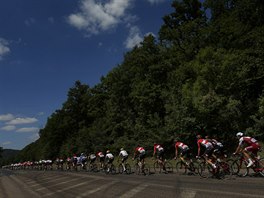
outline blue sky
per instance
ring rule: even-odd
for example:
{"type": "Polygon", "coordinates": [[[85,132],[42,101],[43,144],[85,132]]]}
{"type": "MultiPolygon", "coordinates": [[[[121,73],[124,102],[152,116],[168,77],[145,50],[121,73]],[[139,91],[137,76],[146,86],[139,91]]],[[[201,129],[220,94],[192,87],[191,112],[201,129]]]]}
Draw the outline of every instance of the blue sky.
{"type": "Polygon", "coordinates": [[[162,17],[172,12],[171,0],[45,0],[41,1],[33,0],[9,0],[0,2],[0,125],[0,146],[4,148],[21,149],[32,142],[39,138],[38,134],[39,128],[44,128],[48,117],[56,110],[61,108],[66,99],[69,88],[73,87],[76,79],[91,86],[99,83],[101,77],[106,75],[112,68],[122,63],[124,54],[141,41],[146,34],[158,35],[159,28],[163,24],[162,17]]]}

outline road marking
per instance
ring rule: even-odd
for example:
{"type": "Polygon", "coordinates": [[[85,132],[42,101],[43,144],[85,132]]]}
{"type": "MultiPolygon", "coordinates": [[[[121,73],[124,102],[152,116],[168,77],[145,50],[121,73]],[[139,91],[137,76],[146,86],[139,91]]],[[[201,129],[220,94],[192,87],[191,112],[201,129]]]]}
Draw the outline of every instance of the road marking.
{"type": "Polygon", "coordinates": [[[223,191],[212,190],[206,189],[198,189],[190,188],[192,189],[188,188],[180,188],[182,187],[178,188],[183,191],[193,191],[197,193],[198,192],[213,193],[223,195],[227,195],[231,196],[230,195],[243,197],[252,198],[264,198],[264,196],[262,195],[258,195],[248,194],[242,193],[223,191]]]}
{"type": "Polygon", "coordinates": [[[52,187],[67,183],[77,180],[81,179],[79,178],[74,178],[76,179],[69,180],[62,182],[57,183],[50,186],[42,187],[35,190],[35,191],[39,191],[47,189],[48,187],[52,187]]]}
{"type": "Polygon", "coordinates": [[[140,185],[136,187],[131,190],[120,196],[120,198],[131,198],[137,194],[138,193],[145,189],[145,188],[149,186],[148,184],[143,184],[141,185],[140,183],[140,185]]]}
{"type": "Polygon", "coordinates": [[[93,189],[81,194],[82,195],[80,195],[75,198],[79,198],[86,197],[88,195],[92,194],[98,191],[105,189],[114,184],[118,182],[119,181],[113,181],[109,183],[108,183],[97,188],[93,189]]]}
{"type": "Polygon", "coordinates": [[[190,190],[183,190],[182,192],[181,190],[180,197],[183,198],[194,198],[196,195],[196,191],[190,190]]]}
{"type": "Polygon", "coordinates": [[[97,179],[93,180],[84,182],[74,185],[71,186],[66,188],[55,191],[44,195],[42,196],[45,197],[50,196],[56,193],[58,193],[66,191],[70,189],[72,189],[80,186],[94,182],[98,180],[99,179],[97,179]]]}
{"type": "Polygon", "coordinates": [[[23,186],[23,188],[27,190],[27,191],[33,195],[35,196],[33,197],[40,197],[36,192],[32,191],[32,189],[27,188],[27,185],[17,177],[13,175],[11,175],[10,178],[14,180],[16,182],[21,186],[23,186]]]}
{"type": "Polygon", "coordinates": [[[42,180],[37,182],[41,182],[42,183],[38,183],[35,181],[36,182],[32,185],[28,183],[29,187],[33,187],[40,186],[44,183],[55,182],[53,181],[62,180],[60,179],[66,180],[64,179],[68,177],[60,177],[55,179],[51,178],[48,178],[51,180],[47,181],[42,182],[44,181],[42,180]]]}

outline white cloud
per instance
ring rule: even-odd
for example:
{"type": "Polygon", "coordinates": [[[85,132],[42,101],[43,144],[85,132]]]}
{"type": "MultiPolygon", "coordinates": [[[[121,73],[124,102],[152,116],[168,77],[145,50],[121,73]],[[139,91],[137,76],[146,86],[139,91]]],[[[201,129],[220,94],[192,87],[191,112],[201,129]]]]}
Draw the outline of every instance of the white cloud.
{"type": "Polygon", "coordinates": [[[10,50],[8,41],[4,40],[6,39],[0,38],[0,60],[4,57],[2,56],[8,55],[6,54],[10,53],[10,50]]]}
{"type": "Polygon", "coordinates": [[[143,41],[143,38],[139,28],[136,26],[132,26],[134,27],[131,27],[129,31],[129,35],[124,44],[126,45],[124,46],[128,49],[130,49],[136,46],[137,45],[141,44],[139,43],[143,41]]]}
{"type": "Polygon", "coordinates": [[[80,30],[84,30],[89,34],[97,34],[101,32],[101,31],[105,31],[114,28],[115,26],[123,21],[123,18],[126,18],[126,10],[130,7],[131,3],[134,0],[111,0],[107,3],[102,3],[101,1],[89,0],[81,0],[80,7],[79,6],[80,11],[69,16],[68,17],[68,22],[73,26],[79,29],[80,30]]]}
{"type": "Polygon", "coordinates": [[[6,123],[6,124],[10,125],[25,124],[29,124],[34,123],[38,121],[36,118],[16,118],[12,120],[6,123]]]}
{"type": "Polygon", "coordinates": [[[22,132],[20,133],[29,132],[38,132],[39,130],[39,128],[35,127],[26,127],[18,129],[17,128],[16,132],[22,132]]]}
{"type": "Polygon", "coordinates": [[[36,23],[36,19],[31,17],[31,18],[25,20],[24,23],[27,25],[25,26],[30,26],[36,23]]]}
{"type": "Polygon", "coordinates": [[[37,133],[34,134],[28,137],[30,140],[35,141],[38,139],[39,139],[39,134],[37,133]]]}
{"type": "Polygon", "coordinates": [[[149,3],[154,4],[158,4],[166,1],[164,0],[147,0],[149,3]]]}
{"type": "Polygon", "coordinates": [[[16,127],[12,125],[9,125],[5,126],[1,128],[0,129],[0,130],[7,131],[12,131],[16,129],[16,127]]]}
{"type": "Polygon", "coordinates": [[[3,146],[8,145],[12,144],[13,143],[9,141],[5,141],[7,142],[3,142],[2,145],[5,145],[3,146]]]}
{"type": "Polygon", "coordinates": [[[9,113],[10,114],[4,114],[0,115],[0,121],[8,121],[14,119],[14,116],[13,115],[9,113]]]}

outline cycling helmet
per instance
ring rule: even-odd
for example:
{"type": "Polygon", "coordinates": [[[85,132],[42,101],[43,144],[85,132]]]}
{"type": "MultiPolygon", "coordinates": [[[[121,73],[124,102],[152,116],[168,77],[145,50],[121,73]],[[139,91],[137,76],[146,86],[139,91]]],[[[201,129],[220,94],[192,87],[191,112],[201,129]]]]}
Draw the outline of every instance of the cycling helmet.
{"type": "Polygon", "coordinates": [[[125,149],[121,148],[120,151],[124,150],[125,149]]]}
{"type": "Polygon", "coordinates": [[[110,153],[110,150],[107,150],[107,153],[110,153]]]}
{"type": "Polygon", "coordinates": [[[243,133],[241,132],[239,132],[235,135],[238,137],[242,137],[243,135],[243,133]]]}

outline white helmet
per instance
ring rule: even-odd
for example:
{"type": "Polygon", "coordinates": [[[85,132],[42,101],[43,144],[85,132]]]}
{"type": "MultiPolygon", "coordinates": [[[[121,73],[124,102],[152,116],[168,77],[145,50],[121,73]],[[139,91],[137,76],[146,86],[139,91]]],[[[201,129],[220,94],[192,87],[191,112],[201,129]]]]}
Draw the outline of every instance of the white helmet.
{"type": "Polygon", "coordinates": [[[235,135],[238,137],[242,137],[243,135],[243,133],[241,132],[239,132],[235,135]]]}

